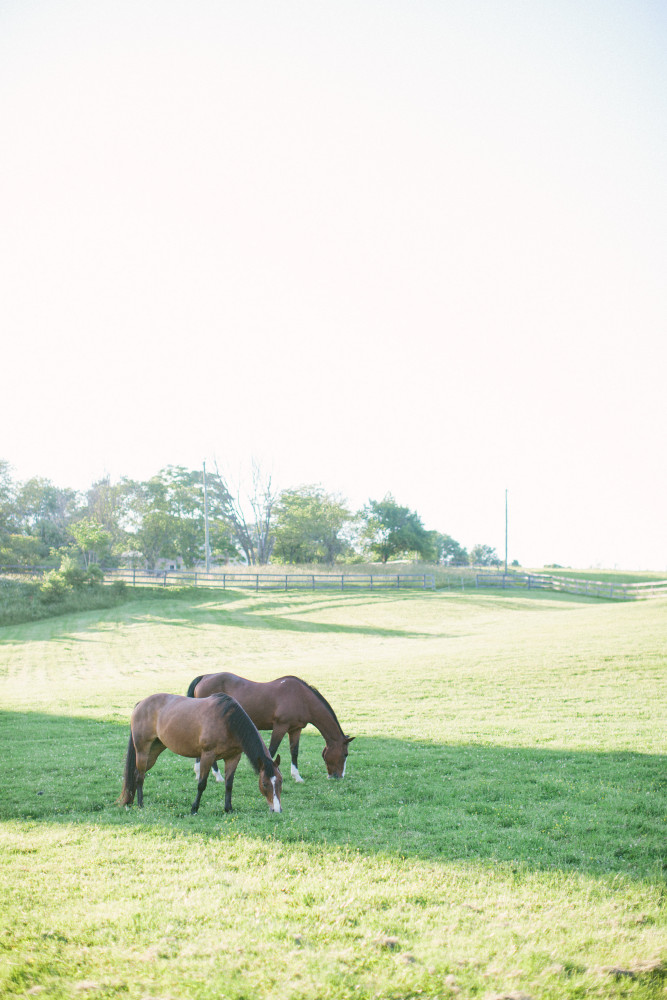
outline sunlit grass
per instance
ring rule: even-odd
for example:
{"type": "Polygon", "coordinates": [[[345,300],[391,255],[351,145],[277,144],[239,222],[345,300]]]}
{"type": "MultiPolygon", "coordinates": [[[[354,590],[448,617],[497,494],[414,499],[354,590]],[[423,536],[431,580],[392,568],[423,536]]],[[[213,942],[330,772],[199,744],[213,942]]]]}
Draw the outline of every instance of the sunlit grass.
{"type": "Polygon", "coordinates": [[[667,824],[664,707],[667,697],[664,645],[665,601],[616,604],[546,593],[264,594],[189,592],[0,630],[0,995],[211,998],[476,997],[664,997],[667,940],[665,863],[667,824]],[[281,816],[270,816],[247,761],[239,766],[232,815],[224,815],[222,787],[210,782],[197,817],[188,814],[195,790],[192,763],[165,753],[147,777],[144,812],[116,808],[131,706],[154,690],[184,692],[194,674],[223,668],[261,679],[294,672],[321,687],[354,740],[344,782],[326,781],[319,733],[305,730],[300,757],[304,786],[286,779],[281,816]]]}

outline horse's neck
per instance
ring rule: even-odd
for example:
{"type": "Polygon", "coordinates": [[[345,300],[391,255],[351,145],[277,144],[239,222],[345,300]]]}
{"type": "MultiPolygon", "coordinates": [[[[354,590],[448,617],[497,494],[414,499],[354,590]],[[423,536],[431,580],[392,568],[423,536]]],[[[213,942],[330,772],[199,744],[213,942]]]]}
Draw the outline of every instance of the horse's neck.
{"type": "Polygon", "coordinates": [[[342,738],[344,734],[334,715],[313,691],[309,691],[311,707],[312,723],[319,731],[327,743],[334,742],[342,738]]]}

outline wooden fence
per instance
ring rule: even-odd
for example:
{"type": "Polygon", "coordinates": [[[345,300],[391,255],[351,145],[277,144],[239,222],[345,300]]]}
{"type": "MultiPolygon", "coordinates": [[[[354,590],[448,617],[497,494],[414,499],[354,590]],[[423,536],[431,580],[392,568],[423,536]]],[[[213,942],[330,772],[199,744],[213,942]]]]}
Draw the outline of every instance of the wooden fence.
{"type": "MultiPolygon", "coordinates": [[[[458,587],[464,590],[471,586],[510,589],[519,588],[557,591],[616,600],[633,600],[667,596],[667,579],[641,583],[623,583],[612,581],[602,581],[533,573],[507,573],[480,570],[476,575],[446,576],[432,574],[363,574],[359,573],[339,574],[216,572],[174,570],[150,572],[144,570],[120,569],[104,569],[104,582],[109,584],[119,579],[133,586],[194,586],[262,590],[350,590],[427,589],[431,590],[458,587]]],[[[0,573],[33,576],[44,572],[47,567],[0,566],[0,573]]]]}
{"type": "Polygon", "coordinates": [[[273,590],[310,590],[333,589],[342,591],[354,589],[380,590],[417,588],[422,589],[435,589],[435,576],[426,574],[307,574],[303,573],[283,574],[191,571],[175,570],[150,572],[130,569],[108,569],[103,572],[106,583],[120,580],[133,586],[186,586],[217,587],[234,589],[273,590]]]}
{"type": "Polygon", "coordinates": [[[667,580],[644,583],[622,583],[611,581],[599,581],[542,574],[509,574],[485,572],[476,574],[476,587],[485,587],[543,589],[617,600],[634,600],[667,595],[667,580]]]}

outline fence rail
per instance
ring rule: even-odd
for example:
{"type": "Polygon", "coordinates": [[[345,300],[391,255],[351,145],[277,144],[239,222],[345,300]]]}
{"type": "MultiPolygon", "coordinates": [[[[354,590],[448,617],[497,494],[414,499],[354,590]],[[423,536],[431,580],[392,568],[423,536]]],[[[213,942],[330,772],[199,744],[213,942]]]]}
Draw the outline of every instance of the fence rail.
{"type": "Polygon", "coordinates": [[[667,580],[644,583],[622,583],[611,581],[599,581],[542,574],[508,574],[487,572],[476,574],[476,587],[487,587],[540,589],[578,594],[594,597],[621,600],[634,600],[667,595],[667,580]]]}
{"type": "MultiPolygon", "coordinates": [[[[120,569],[104,569],[104,582],[109,584],[119,579],[134,586],[193,586],[267,590],[307,590],[332,589],[341,590],[436,589],[461,585],[462,591],[471,586],[478,588],[489,587],[507,589],[550,590],[623,601],[667,596],[667,580],[658,580],[641,583],[624,583],[567,577],[536,573],[509,573],[482,571],[475,575],[456,577],[431,574],[334,574],[290,573],[284,574],[171,570],[151,572],[144,570],[120,569]]],[[[0,566],[0,573],[32,576],[43,573],[48,567],[0,566]]]]}
{"type": "Polygon", "coordinates": [[[128,569],[106,569],[104,573],[105,583],[120,580],[133,586],[188,586],[217,587],[235,589],[249,588],[256,590],[308,590],[331,589],[339,590],[362,589],[378,590],[418,588],[435,590],[435,576],[426,574],[287,574],[216,572],[174,570],[151,572],[128,569]]]}

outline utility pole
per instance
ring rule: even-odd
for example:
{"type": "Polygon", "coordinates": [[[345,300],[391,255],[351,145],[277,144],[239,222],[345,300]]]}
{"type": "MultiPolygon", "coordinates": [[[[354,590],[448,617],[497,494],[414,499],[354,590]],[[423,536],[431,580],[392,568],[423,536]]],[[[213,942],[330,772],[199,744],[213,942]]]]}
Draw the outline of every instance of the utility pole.
{"type": "Polygon", "coordinates": [[[209,535],[208,510],[207,489],[206,471],[205,461],[203,464],[203,477],[204,499],[205,536],[205,551],[206,573],[210,573],[210,558],[209,535]]]}
{"type": "Polygon", "coordinates": [[[505,571],[506,576],[508,569],[508,491],[506,488],[505,493],[505,571]]]}

